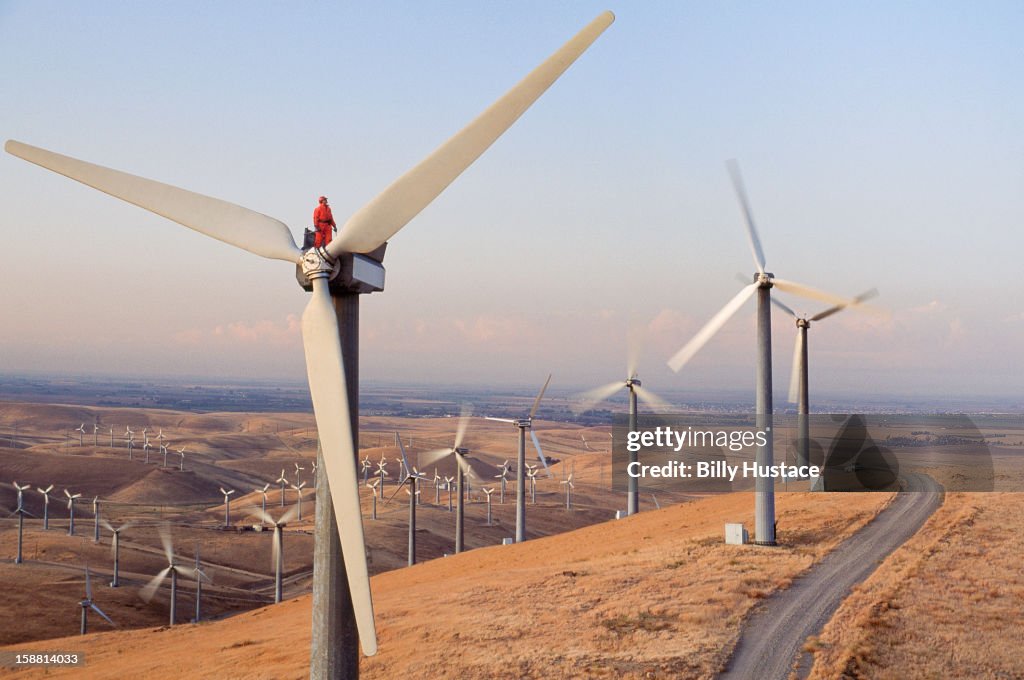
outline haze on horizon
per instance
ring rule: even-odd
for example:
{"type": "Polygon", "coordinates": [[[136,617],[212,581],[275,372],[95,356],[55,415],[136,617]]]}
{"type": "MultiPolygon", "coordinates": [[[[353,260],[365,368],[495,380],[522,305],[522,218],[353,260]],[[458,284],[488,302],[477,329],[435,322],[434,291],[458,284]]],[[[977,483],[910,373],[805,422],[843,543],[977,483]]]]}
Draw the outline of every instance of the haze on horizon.
{"type": "MultiPolygon", "coordinates": [[[[736,156],[742,165],[771,272],[848,296],[876,286],[889,317],[845,312],[810,329],[811,390],[879,395],[1016,395],[1024,327],[1019,278],[1024,210],[1024,6],[1010,2],[847,6],[804,2],[767,6],[658,3],[391,3],[381,6],[175,4],[92,6],[46,2],[0,3],[0,59],[5,65],[0,135],[231,201],[284,220],[298,241],[320,194],[329,195],[338,224],[472,118],[604,8],[616,11],[617,21],[514,127],[388,245],[388,290],[362,299],[362,380],[524,385],[554,372],[560,385],[597,385],[624,376],[628,329],[645,330],[641,376],[654,390],[754,388],[752,302],[677,376],[664,361],[740,288],[735,276],[753,271],[740,214],[722,162],[736,156]]],[[[201,375],[302,380],[305,370],[297,321],[306,301],[287,264],[253,257],[4,153],[0,157],[1,372],[29,370],[104,375],[201,375]]],[[[774,315],[775,383],[788,381],[794,329],[788,317],[774,315]]],[[[786,298],[800,312],[821,309],[786,298]]]]}

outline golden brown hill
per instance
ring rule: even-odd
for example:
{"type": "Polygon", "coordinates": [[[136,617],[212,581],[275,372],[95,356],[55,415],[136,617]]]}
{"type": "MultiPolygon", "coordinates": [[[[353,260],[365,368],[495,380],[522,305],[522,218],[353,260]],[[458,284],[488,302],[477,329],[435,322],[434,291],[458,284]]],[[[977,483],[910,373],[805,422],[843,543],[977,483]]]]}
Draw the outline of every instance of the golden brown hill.
{"type": "MultiPolygon", "coordinates": [[[[759,599],[789,581],[866,522],[889,500],[889,494],[779,494],[780,548],[723,545],[723,524],[728,521],[752,522],[752,495],[743,493],[708,498],[517,545],[485,548],[374,576],[373,587],[381,652],[363,663],[364,677],[552,678],[617,676],[627,678],[708,676],[721,667],[737,637],[742,618],[759,599]]],[[[88,667],[63,672],[90,678],[307,678],[311,597],[307,596],[205,625],[96,634],[17,646],[24,650],[57,649],[85,651],[88,667]]],[[[17,677],[35,677],[44,671],[32,670],[17,677]]]]}

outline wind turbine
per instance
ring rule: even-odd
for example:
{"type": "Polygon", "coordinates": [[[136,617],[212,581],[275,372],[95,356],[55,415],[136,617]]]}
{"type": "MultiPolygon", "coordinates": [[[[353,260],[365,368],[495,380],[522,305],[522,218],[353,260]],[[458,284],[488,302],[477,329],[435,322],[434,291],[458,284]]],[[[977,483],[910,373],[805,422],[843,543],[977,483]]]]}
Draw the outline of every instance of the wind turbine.
{"type": "Polygon", "coordinates": [[[84,423],[83,423],[78,427],[80,428],[75,428],[75,431],[79,432],[80,436],[80,446],[81,448],[84,444],[83,443],[83,439],[85,431],[84,423]]]}
{"type": "Polygon", "coordinates": [[[94,447],[98,447],[98,435],[99,427],[97,422],[94,422],[94,447]]]}
{"type": "MultiPolygon", "coordinates": [[[[582,413],[592,409],[599,403],[607,399],[624,386],[629,391],[629,410],[628,431],[637,431],[638,397],[658,412],[666,413],[671,410],[670,406],[662,399],[643,386],[637,375],[637,357],[635,351],[631,351],[627,361],[626,381],[616,381],[589,391],[581,395],[582,403],[577,410],[582,413]]],[[[639,510],[638,478],[627,474],[627,515],[636,514],[639,510]]],[[[637,462],[639,452],[627,451],[629,464],[637,462]]],[[[589,444],[583,439],[584,444],[589,450],[589,444]]]]}
{"type": "Polygon", "coordinates": [[[799,433],[797,439],[797,466],[805,466],[809,464],[809,435],[808,360],[807,332],[812,322],[817,322],[835,314],[852,305],[856,306],[878,295],[877,289],[871,289],[852,299],[849,304],[837,304],[813,316],[799,315],[791,308],[773,297],[771,302],[795,319],[797,330],[788,398],[788,402],[795,402],[797,406],[799,433]]]}
{"type": "Polygon", "coordinates": [[[378,474],[381,484],[381,488],[383,488],[385,479],[388,475],[389,476],[386,470],[386,461],[382,453],[381,460],[377,463],[378,469],[378,474]]]}
{"type": "Polygon", "coordinates": [[[536,479],[539,469],[535,466],[528,466],[527,475],[531,485],[531,504],[536,504],[536,479]]]}
{"type": "Polygon", "coordinates": [[[44,504],[43,529],[48,531],[48,508],[50,499],[49,494],[55,486],[52,484],[45,489],[37,487],[37,490],[44,496],[44,504]]]}
{"type": "MultiPolygon", "coordinates": [[[[525,470],[526,433],[528,429],[539,458],[550,476],[550,471],[536,435],[532,428],[533,419],[551,379],[550,373],[547,379],[537,396],[529,413],[525,418],[509,419],[488,417],[487,419],[502,422],[512,423],[518,428],[519,438],[518,443],[516,489],[516,521],[515,542],[519,543],[525,540],[526,529],[525,470]]],[[[502,503],[504,499],[504,477],[508,471],[502,471],[502,503]]]]}
{"type": "Polygon", "coordinates": [[[179,471],[184,471],[185,448],[184,446],[177,450],[178,454],[179,452],[180,460],[179,467],[179,471]]]}
{"type": "Polygon", "coordinates": [[[87,632],[88,622],[88,613],[89,609],[93,610],[109,623],[116,628],[116,624],[93,602],[91,583],[89,570],[87,565],[85,572],[86,572],[85,588],[86,592],[85,598],[78,603],[81,608],[81,615],[80,634],[84,636],[87,632]]]}
{"type": "Polygon", "coordinates": [[[112,534],[112,540],[111,547],[114,562],[113,567],[113,575],[110,587],[114,588],[119,587],[119,545],[121,532],[132,526],[131,522],[126,523],[115,529],[110,523],[105,520],[101,520],[101,524],[112,534]]]}
{"type": "Polygon", "coordinates": [[[192,568],[176,565],[169,528],[166,524],[158,525],[159,535],[169,564],[152,579],[147,584],[140,592],[142,599],[147,602],[151,601],[156,591],[169,574],[171,578],[170,608],[169,615],[169,625],[175,625],[176,619],[176,602],[177,580],[179,574],[196,578],[195,572],[192,568]]]}
{"type": "Polygon", "coordinates": [[[510,471],[510,463],[506,460],[503,464],[499,465],[500,473],[493,478],[500,480],[500,498],[499,503],[504,504],[507,481],[507,476],[510,471]]]}
{"type": "Polygon", "coordinates": [[[564,480],[559,483],[565,485],[566,491],[566,510],[572,510],[571,500],[572,496],[572,490],[574,489],[573,478],[573,474],[569,474],[569,476],[564,480]]]}
{"type": "Polygon", "coordinates": [[[162,468],[166,468],[167,466],[168,446],[162,442],[160,445],[160,449],[163,455],[163,463],[162,468]]]}
{"type": "Polygon", "coordinates": [[[295,484],[291,486],[296,489],[296,485],[299,485],[300,481],[300,474],[302,470],[305,470],[305,468],[300,466],[298,463],[294,463],[295,468],[296,480],[295,484]]]}
{"type": "Polygon", "coordinates": [[[149,452],[151,447],[146,430],[143,430],[144,442],[143,447],[145,456],[144,463],[149,465],[149,452]]]}
{"type": "Polygon", "coordinates": [[[297,500],[296,504],[297,510],[297,522],[302,520],[301,508],[302,498],[302,489],[306,486],[306,482],[302,482],[297,485],[291,485],[293,489],[297,492],[297,500]]]}
{"type": "Polygon", "coordinates": [[[285,505],[285,489],[288,482],[285,476],[285,471],[286,470],[282,469],[280,477],[274,481],[280,484],[280,506],[283,508],[285,505]]]}
{"type": "Polygon", "coordinates": [[[483,493],[486,495],[486,525],[491,527],[492,523],[492,515],[491,502],[492,504],[491,496],[495,489],[490,487],[482,488],[483,493]]]}
{"type": "Polygon", "coordinates": [[[380,479],[376,477],[373,481],[366,484],[371,490],[372,501],[371,520],[377,520],[377,492],[380,485],[380,479]]]}
{"type": "Polygon", "coordinates": [[[17,550],[15,564],[22,564],[23,529],[24,515],[28,514],[23,505],[23,494],[24,490],[29,489],[31,485],[27,484],[23,486],[14,481],[13,485],[17,491],[17,506],[15,512],[18,516],[18,527],[17,550]]]}
{"type": "MultiPolygon", "coordinates": [[[[439,449],[428,452],[421,457],[421,463],[425,466],[435,463],[449,456],[454,456],[456,461],[457,503],[455,546],[455,554],[462,552],[464,548],[464,510],[465,502],[464,483],[466,478],[475,474],[468,461],[469,449],[462,446],[471,413],[470,406],[463,406],[452,447],[439,449]]],[[[435,468],[435,480],[439,478],[435,468]]],[[[439,493],[435,482],[435,494],[439,493]]]]}
{"type": "Polygon", "coordinates": [[[133,438],[134,432],[129,431],[127,435],[127,446],[129,454],[129,460],[132,461],[133,459],[133,451],[135,443],[133,438]]]}
{"type": "MultiPolygon", "coordinates": [[[[772,288],[835,305],[849,305],[852,301],[790,281],[777,278],[774,274],[765,270],[765,259],[737,161],[733,160],[726,163],[745,218],[747,235],[756,268],[752,283],[745,287],[731,300],[685,345],[667,363],[676,373],[702,348],[751,296],[757,293],[757,371],[755,417],[757,430],[770,433],[773,422],[771,349],[771,318],[770,293],[772,288]]],[[[774,479],[765,475],[757,475],[755,482],[755,545],[776,545],[775,524],[774,479]]],[[[770,435],[762,439],[765,443],[757,447],[756,464],[760,470],[773,465],[773,439],[770,435]]]]}
{"type": "Polygon", "coordinates": [[[200,557],[200,551],[198,541],[196,545],[195,562],[196,597],[195,602],[195,614],[192,623],[199,623],[201,620],[201,606],[202,582],[204,579],[208,582],[212,582],[212,578],[207,575],[201,566],[200,557]]]}
{"type": "Polygon", "coordinates": [[[358,295],[384,289],[383,248],[388,240],[409,222],[500,137],[597,38],[614,20],[614,14],[605,11],[469,124],[357,212],[344,225],[335,239],[323,249],[298,250],[286,225],[267,216],[219,200],[88,163],[9,140],[4,147],[13,154],[180,223],[199,232],[264,257],[301,265],[301,277],[309,280],[313,296],[303,316],[303,335],[313,407],[323,448],[326,477],[319,482],[315,554],[311,670],[312,677],[358,676],[358,646],[353,634],[357,626],[364,654],[373,656],[377,647],[362,531],[355,457],[358,428],[358,295]],[[334,288],[333,302],[329,278],[341,278],[334,288]],[[334,495],[326,482],[334,482],[334,495]]]}
{"type": "Polygon", "coordinates": [[[297,506],[294,506],[283,513],[279,520],[275,520],[267,512],[258,512],[254,513],[264,522],[274,527],[272,555],[272,562],[275,572],[275,604],[280,603],[282,598],[283,549],[283,530],[286,526],[296,515],[297,506]]]}
{"type": "Polygon", "coordinates": [[[268,482],[262,489],[258,488],[254,489],[255,492],[262,494],[262,512],[266,514],[266,503],[267,491],[270,485],[268,482]]]}
{"type": "Polygon", "coordinates": [[[361,462],[363,475],[363,483],[364,485],[368,483],[368,479],[369,471],[372,467],[372,463],[367,455],[363,458],[361,462]]]}
{"type": "Polygon", "coordinates": [[[419,493],[418,484],[423,476],[415,467],[409,468],[408,463],[405,457],[404,446],[402,446],[402,454],[406,467],[407,473],[394,492],[384,503],[389,503],[398,492],[398,490],[408,484],[406,491],[409,496],[408,545],[408,566],[413,566],[416,562],[416,509],[419,493]]]}
{"type": "Polygon", "coordinates": [[[114,446],[114,441],[113,426],[110,426],[109,431],[110,439],[109,448],[113,448],[114,446]]]}
{"type": "Polygon", "coordinates": [[[66,488],[64,492],[68,499],[67,503],[69,512],[69,528],[68,535],[74,535],[74,501],[82,495],[81,493],[72,495],[66,488]]]}
{"type": "Polygon", "coordinates": [[[220,492],[224,495],[225,505],[225,527],[230,527],[230,495],[236,492],[233,490],[226,490],[222,487],[220,487],[220,492]]]}
{"type": "Polygon", "coordinates": [[[452,486],[452,482],[455,481],[455,477],[451,477],[445,476],[444,479],[446,489],[448,493],[448,511],[451,512],[453,511],[453,503],[452,501],[453,497],[452,492],[453,488],[452,486]]]}
{"type": "Polygon", "coordinates": [[[95,496],[92,502],[94,517],[94,542],[99,542],[100,526],[100,504],[97,496],[95,496]]]}

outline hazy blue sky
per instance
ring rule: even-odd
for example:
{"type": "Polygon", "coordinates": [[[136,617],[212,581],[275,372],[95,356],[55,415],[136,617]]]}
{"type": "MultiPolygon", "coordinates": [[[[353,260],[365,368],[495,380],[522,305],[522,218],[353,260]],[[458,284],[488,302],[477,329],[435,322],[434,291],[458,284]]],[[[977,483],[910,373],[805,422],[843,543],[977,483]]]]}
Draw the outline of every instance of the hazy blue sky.
{"type": "MultiPolygon", "coordinates": [[[[653,389],[753,388],[752,302],[677,376],[664,363],[733,293],[753,267],[723,160],[736,156],[742,163],[771,272],[850,296],[875,285],[891,318],[844,313],[811,329],[812,390],[880,395],[1019,394],[1024,333],[1024,235],[1024,2],[904,2],[661,3],[517,2],[262,3],[0,2],[0,138],[13,138],[239,203],[288,222],[298,238],[321,193],[330,197],[338,223],[467,122],[603,9],[616,11],[617,22],[487,154],[390,243],[387,291],[363,298],[363,379],[538,385],[549,370],[560,386],[601,384],[624,374],[626,329],[648,329],[641,374],[653,389]]],[[[253,257],[5,154],[0,159],[0,370],[277,377],[304,376],[297,320],[306,301],[287,264],[253,257]]],[[[786,317],[775,315],[775,373],[784,393],[795,331],[786,317]]]]}

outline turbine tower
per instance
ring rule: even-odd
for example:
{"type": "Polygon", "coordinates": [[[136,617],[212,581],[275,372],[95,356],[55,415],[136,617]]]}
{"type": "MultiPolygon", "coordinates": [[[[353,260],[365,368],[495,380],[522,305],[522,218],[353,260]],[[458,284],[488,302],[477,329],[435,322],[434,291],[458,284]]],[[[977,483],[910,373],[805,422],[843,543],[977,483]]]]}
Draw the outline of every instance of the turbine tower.
{"type": "Polygon", "coordinates": [[[385,503],[389,503],[401,488],[408,484],[409,488],[405,489],[409,497],[408,532],[408,545],[407,562],[408,566],[413,566],[416,562],[416,509],[419,494],[418,485],[423,476],[415,467],[409,469],[403,446],[402,451],[403,460],[406,466],[407,473],[399,485],[385,503]]]}
{"type": "Polygon", "coordinates": [[[79,432],[80,438],[80,446],[81,448],[84,444],[83,443],[83,439],[85,431],[84,423],[83,423],[78,427],[80,428],[75,428],[75,431],[79,432]]]}
{"type": "Polygon", "coordinates": [[[177,450],[178,454],[179,452],[180,460],[179,467],[179,471],[184,471],[185,448],[184,446],[177,450]]]}
{"type": "Polygon", "coordinates": [[[469,124],[358,211],[340,229],[337,237],[323,249],[299,250],[287,226],[270,217],[233,204],[8,140],[6,151],[256,255],[300,265],[298,279],[313,292],[302,319],[302,331],[314,413],[323,448],[321,469],[327,474],[317,484],[319,509],[315,532],[311,676],[317,678],[358,677],[358,642],[366,655],[374,655],[377,647],[357,488],[356,453],[358,446],[358,295],[384,289],[383,253],[386,242],[427,206],[506,131],[614,21],[614,14],[605,11],[469,124]]]}
{"type": "Polygon", "coordinates": [[[81,608],[81,614],[80,635],[86,635],[88,627],[88,612],[91,608],[110,624],[116,627],[116,625],[93,601],[91,583],[89,570],[87,565],[86,570],[85,588],[86,592],[85,598],[78,603],[81,608]]]}
{"type": "MultiPolygon", "coordinates": [[[[733,160],[726,163],[745,218],[747,235],[756,268],[752,283],[746,286],[731,300],[685,345],[667,363],[677,373],[739,309],[753,295],[757,293],[757,371],[755,417],[757,430],[770,433],[773,421],[771,348],[771,317],[770,292],[772,288],[835,305],[849,305],[852,301],[790,281],[777,278],[774,274],[765,270],[766,262],[737,161],[733,160]]],[[[775,524],[774,482],[770,476],[757,475],[755,482],[755,545],[776,545],[775,524]]],[[[757,446],[756,463],[760,470],[773,464],[773,436],[764,437],[765,444],[757,446]]]]}
{"type": "Polygon", "coordinates": [[[94,517],[94,542],[99,542],[100,534],[100,504],[97,496],[95,496],[92,502],[94,517]]]}
{"type": "MultiPolygon", "coordinates": [[[[525,541],[526,527],[525,468],[526,432],[529,431],[534,446],[541,462],[550,476],[550,471],[536,435],[532,428],[533,419],[551,379],[550,374],[537,396],[528,415],[524,418],[510,419],[487,417],[488,420],[511,423],[517,427],[519,435],[517,455],[516,500],[516,519],[515,542],[519,543],[525,541]]],[[[505,478],[507,471],[507,464],[501,475],[502,481],[502,502],[504,502],[504,494],[505,478]]]]}
{"type": "Polygon", "coordinates": [[[306,486],[306,482],[302,482],[297,485],[291,485],[297,494],[297,500],[296,504],[297,510],[297,522],[302,520],[301,506],[302,502],[302,489],[306,486]]]}

